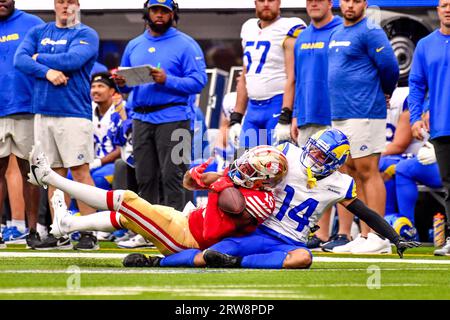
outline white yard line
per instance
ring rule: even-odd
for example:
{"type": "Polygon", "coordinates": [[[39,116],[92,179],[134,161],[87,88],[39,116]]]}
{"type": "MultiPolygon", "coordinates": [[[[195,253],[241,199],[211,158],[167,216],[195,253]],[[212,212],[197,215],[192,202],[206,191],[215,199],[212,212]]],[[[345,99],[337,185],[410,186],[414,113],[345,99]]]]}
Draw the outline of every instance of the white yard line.
{"type": "Polygon", "coordinates": [[[138,295],[146,293],[166,293],[177,296],[218,297],[241,297],[264,298],[299,299],[319,299],[324,298],[318,295],[307,295],[299,293],[294,290],[275,290],[271,289],[261,290],[254,288],[247,289],[238,287],[232,288],[224,288],[211,286],[207,287],[203,286],[196,287],[190,286],[150,286],[146,287],[82,287],[75,289],[69,289],[58,287],[49,287],[45,288],[39,287],[31,287],[9,288],[0,289],[0,295],[35,294],[77,296],[115,296],[138,295]]]}

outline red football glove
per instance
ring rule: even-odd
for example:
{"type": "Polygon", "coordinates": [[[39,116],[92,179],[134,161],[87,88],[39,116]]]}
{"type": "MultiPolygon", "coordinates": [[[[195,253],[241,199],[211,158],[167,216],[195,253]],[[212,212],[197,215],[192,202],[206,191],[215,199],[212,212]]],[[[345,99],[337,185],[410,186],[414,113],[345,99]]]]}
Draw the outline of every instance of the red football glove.
{"type": "Polygon", "coordinates": [[[204,172],[209,165],[214,159],[213,157],[210,157],[207,161],[202,164],[192,168],[191,170],[190,168],[190,174],[193,180],[201,187],[206,187],[206,186],[201,179],[204,172]]]}
{"type": "Polygon", "coordinates": [[[227,176],[223,176],[217,180],[209,186],[209,190],[213,191],[218,193],[227,188],[234,186],[234,185],[231,179],[227,176]]]}

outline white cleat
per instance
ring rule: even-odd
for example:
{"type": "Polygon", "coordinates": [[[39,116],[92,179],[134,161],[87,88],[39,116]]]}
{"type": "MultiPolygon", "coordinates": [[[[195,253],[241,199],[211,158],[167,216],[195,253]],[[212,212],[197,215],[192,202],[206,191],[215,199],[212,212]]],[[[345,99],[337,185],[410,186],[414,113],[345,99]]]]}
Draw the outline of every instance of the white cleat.
{"type": "Polygon", "coordinates": [[[46,181],[46,177],[51,173],[51,169],[47,158],[44,153],[39,151],[39,146],[35,145],[30,153],[29,161],[30,165],[30,171],[28,174],[29,179],[27,180],[31,183],[37,186],[40,186],[46,189],[47,187],[46,181]]]}
{"type": "Polygon", "coordinates": [[[120,248],[130,249],[141,248],[151,248],[155,246],[138,233],[137,235],[130,239],[126,241],[121,241],[116,244],[120,248]]]}
{"type": "Polygon", "coordinates": [[[344,245],[335,247],[332,250],[333,253],[351,253],[354,247],[355,248],[361,246],[365,241],[366,243],[366,239],[360,236],[362,235],[358,234],[358,236],[353,240],[344,245]]]}
{"type": "Polygon", "coordinates": [[[65,201],[64,194],[60,189],[56,189],[52,197],[51,202],[52,206],[54,210],[54,217],[50,233],[56,237],[54,238],[60,238],[68,234],[66,225],[68,221],[65,221],[69,215],[65,201]]]}
{"type": "Polygon", "coordinates": [[[392,254],[392,248],[389,239],[382,239],[377,235],[373,233],[368,233],[368,237],[366,241],[364,241],[361,245],[353,247],[350,253],[355,254],[392,254]]]}

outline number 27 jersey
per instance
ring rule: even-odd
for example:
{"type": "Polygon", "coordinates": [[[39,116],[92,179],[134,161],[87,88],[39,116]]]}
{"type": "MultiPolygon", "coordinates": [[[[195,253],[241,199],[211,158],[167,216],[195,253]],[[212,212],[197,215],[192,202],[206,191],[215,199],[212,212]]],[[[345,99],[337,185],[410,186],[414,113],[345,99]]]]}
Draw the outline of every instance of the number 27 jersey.
{"type": "Polygon", "coordinates": [[[244,55],[244,66],[246,69],[246,82],[248,95],[250,99],[259,100],[265,100],[279,94],[283,94],[286,78],[284,52],[283,44],[287,37],[296,37],[305,28],[305,24],[300,18],[280,18],[267,27],[261,29],[258,23],[260,19],[252,18],[244,23],[241,30],[241,36],[244,55]]]}
{"type": "Polygon", "coordinates": [[[276,203],[276,207],[275,212],[262,224],[273,230],[298,242],[306,243],[311,229],[318,221],[324,212],[335,204],[341,201],[356,198],[356,186],[353,179],[349,176],[339,172],[335,172],[321,180],[317,179],[317,186],[311,189],[307,188],[307,177],[306,170],[300,161],[301,149],[289,143],[285,143],[282,147],[288,161],[288,173],[284,180],[274,188],[274,195],[276,203]]]}

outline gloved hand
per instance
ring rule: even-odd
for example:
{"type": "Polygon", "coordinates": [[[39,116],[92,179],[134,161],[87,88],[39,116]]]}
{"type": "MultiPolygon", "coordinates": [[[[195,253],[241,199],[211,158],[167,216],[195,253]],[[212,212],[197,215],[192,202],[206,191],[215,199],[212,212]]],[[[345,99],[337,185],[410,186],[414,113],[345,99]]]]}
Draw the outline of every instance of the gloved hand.
{"type": "Polygon", "coordinates": [[[234,185],[231,179],[227,176],[222,176],[224,177],[221,177],[209,186],[209,190],[213,191],[218,193],[225,189],[234,185]]]}
{"type": "Polygon", "coordinates": [[[196,183],[198,185],[201,187],[206,187],[202,180],[202,176],[204,172],[209,165],[214,159],[215,158],[211,157],[209,159],[200,165],[197,166],[190,169],[190,174],[192,178],[196,183]]]}
{"type": "Polygon", "coordinates": [[[432,164],[436,162],[435,150],[433,145],[429,142],[427,141],[422,148],[420,148],[418,153],[417,156],[419,162],[424,165],[428,165],[432,164]]]}
{"type": "Polygon", "coordinates": [[[403,254],[406,249],[415,247],[419,247],[421,244],[421,243],[414,241],[408,241],[401,237],[400,237],[397,243],[395,244],[397,249],[397,254],[401,257],[399,258],[403,258],[403,254]]]}
{"type": "Polygon", "coordinates": [[[89,164],[89,169],[91,170],[101,167],[102,165],[101,159],[97,158],[95,159],[94,160],[94,161],[89,164]]]}
{"type": "Polygon", "coordinates": [[[275,128],[275,131],[274,136],[276,140],[277,143],[281,143],[284,141],[290,141],[291,126],[292,118],[292,112],[291,108],[285,107],[283,107],[280,115],[278,123],[275,128]]]}
{"type": "Polygon", "coordinates": [[[287,141],[290,141],[291,139],[291,125],[289,124],[283,124],[279,123],[275,126],[274,131],[274,137],[277,144],[287,141]]]}
{"type": "Polygon", "coordinates": [[[241,133],[242,127],[241,123],[242,121],[243,115],[237,112],[233,112],[230,116],[229,138],[232,144],[237,148],[239,147],[239,138],[241,133]]]}

